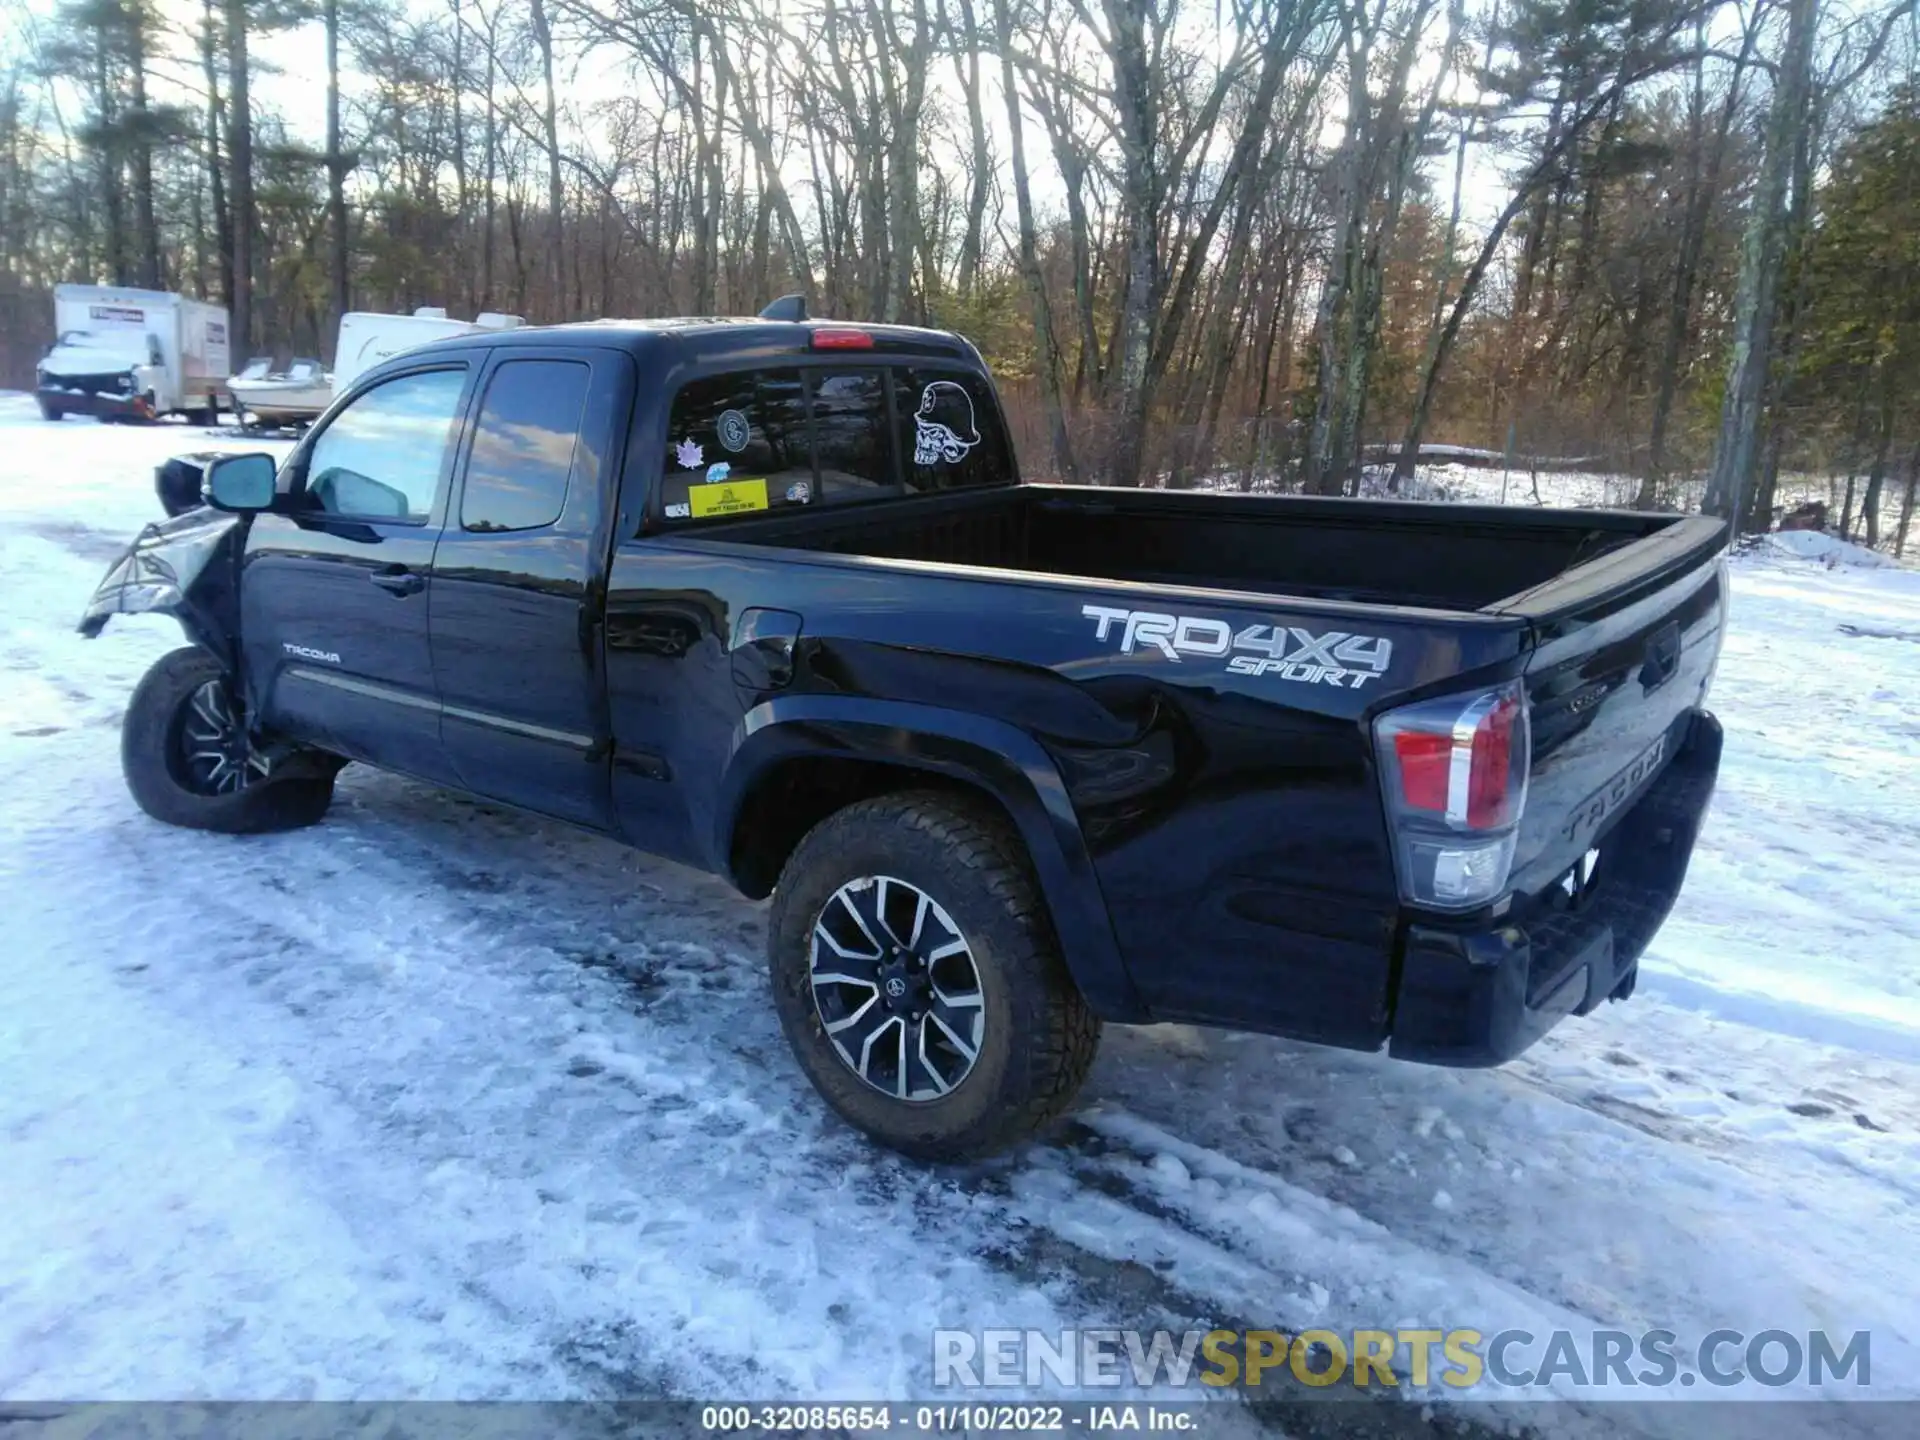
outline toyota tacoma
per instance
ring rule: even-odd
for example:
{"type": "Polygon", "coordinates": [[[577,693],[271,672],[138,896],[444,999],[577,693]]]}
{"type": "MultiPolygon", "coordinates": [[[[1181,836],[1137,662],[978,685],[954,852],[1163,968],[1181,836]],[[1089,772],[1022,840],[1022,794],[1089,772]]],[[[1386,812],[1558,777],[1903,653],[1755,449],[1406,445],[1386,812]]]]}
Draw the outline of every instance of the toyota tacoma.
{"type": "Polygon", "coordinates": [[[238,833],[320,821],[342,765],[360,762],[521,808],[708,870],[771,904],[767,946],[774,1004],[801,1066],[834,1110],[887,1145],[929,1159],[982,1155],[1031,1134],[1067,1107],[1091,1065],[1102,1021],[1205,1023],[1463,1067],[1500,1064],[1559,1021],[1631,993],[1641,956],[1676,898],[1716,776],[1722,731],[1705,706],[1727,612],[1722,526],[1708,519],[1618,512],[1023,484],[988,369],[966,340],[933,330],[809,322],[792,306],[778,318],[605,323],[460,336],[405,353],[358,377],[281,463],[261,454],[208,459],[198,506],[148,529],[106,576],[81,625],[91,635],[115,612],[171,613],[192,644],[161,658],[136,689],[123,724],[123,770],[137,804],[163,822],[238,833]]]}

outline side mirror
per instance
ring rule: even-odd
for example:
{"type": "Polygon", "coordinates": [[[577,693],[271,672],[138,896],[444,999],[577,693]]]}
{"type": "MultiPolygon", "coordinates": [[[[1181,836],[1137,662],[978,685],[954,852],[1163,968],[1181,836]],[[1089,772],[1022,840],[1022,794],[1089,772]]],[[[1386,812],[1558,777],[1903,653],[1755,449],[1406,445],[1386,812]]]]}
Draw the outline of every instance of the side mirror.
{"type": "Polygon", "coordinates": [[[277,462],[273,456],[263,453],[219,456],[208,465],[203,478],[203,492],[211,505],[223,511],[249,513],[264,511],[272,506],[276,492],[277,462]]]}

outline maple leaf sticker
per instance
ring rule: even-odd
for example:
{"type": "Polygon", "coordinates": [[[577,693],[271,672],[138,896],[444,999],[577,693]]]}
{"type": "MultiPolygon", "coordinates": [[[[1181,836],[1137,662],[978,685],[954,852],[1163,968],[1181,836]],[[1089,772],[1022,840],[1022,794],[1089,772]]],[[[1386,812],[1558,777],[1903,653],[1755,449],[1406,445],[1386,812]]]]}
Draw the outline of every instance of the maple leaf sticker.
{"type": "Polygon", "coordinates": [[[675,447],[676,462],[683,468],[697,468],[703,463],[703,448],[689,436],[675,447]]]}

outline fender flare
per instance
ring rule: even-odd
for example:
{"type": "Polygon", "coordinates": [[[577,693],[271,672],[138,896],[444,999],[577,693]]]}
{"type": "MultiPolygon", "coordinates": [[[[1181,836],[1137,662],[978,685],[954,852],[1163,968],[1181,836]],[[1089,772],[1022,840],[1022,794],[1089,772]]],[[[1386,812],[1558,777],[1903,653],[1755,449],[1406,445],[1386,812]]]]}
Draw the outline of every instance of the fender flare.
{"type": "Polygon", "coordinates": [[[1035,738],[1009,723],[938,707],[849,696],[777,696],[750,709],[737,726],[715,806],[715,829],[710,841],[717,871],[730,876],[733,833],[746,799],[760,778],[778,763],[806,755],[855,760],[941,775],[987,792],[1009,813],[1029,853],[1069,971],[1085,998],[1102,1019],[1142,1024],[1151,1018],[1124,965],[1091,856],[1057,767],[1035,738]]]}

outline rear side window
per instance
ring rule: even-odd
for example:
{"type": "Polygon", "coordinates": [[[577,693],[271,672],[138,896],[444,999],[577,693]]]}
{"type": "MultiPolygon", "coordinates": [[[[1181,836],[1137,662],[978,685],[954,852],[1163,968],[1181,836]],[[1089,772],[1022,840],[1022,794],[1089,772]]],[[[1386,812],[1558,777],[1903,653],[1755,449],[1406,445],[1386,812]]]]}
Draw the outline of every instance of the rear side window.
{"type": "Polygon", "coordinates": [[[533,529],[553,524],[564,509],[591,373],[589,365],[576,361],[524,360],[500,364],[490,379],[477,422],[461,502],[461,525],[467,531],[498,532],[533,529]]]}
{"type": "Polygon", "coordinates": [[[905,480],[910,491],[922,492],[1011,483],[1015,475],[992,389],[983,376],[968,372],[917,368],[896,372],[896,409],[905,480]]]}
{"type": "Polygon", "coordinates": [[[735,372],[690,382],[680,390],[670,412],[662,499],[669,519],[702,518],[766,510],[784,503],[805,503],[812,498],[813,469],[810,451],[804,386],[798,369],[735,372]]]}

